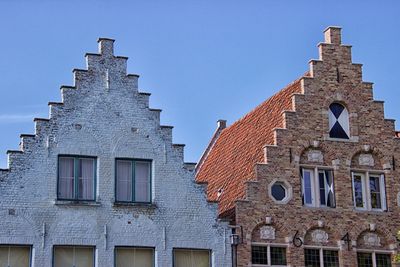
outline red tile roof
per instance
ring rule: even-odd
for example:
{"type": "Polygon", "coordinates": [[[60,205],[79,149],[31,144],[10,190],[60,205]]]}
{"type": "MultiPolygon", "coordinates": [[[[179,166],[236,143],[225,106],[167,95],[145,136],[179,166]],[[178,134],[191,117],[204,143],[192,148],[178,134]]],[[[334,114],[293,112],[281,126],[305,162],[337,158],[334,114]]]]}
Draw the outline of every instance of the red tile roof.
{"type": "MultiPolygon", "coordinates": [[[[230,216],[234,210],[234,201],[245,198],[245,182],[253,179],[254,175],[255,164],[264,161],[264,146],[270,144],[274,144],[274,128],[283,128],[283,117],[282,112],[286,110],[292,110],[292,95],[295,93],[301,93],[301,79],[298,79],[258,106],[242,118],[223,130],[197,172],[196,177],[196,181],[200,183],[207,183],[207,196],[210,201],[219,201],[219,217],[225,217],[230,216]]],[[[306,72],[306,76],[310,75],[306,72]]]]}

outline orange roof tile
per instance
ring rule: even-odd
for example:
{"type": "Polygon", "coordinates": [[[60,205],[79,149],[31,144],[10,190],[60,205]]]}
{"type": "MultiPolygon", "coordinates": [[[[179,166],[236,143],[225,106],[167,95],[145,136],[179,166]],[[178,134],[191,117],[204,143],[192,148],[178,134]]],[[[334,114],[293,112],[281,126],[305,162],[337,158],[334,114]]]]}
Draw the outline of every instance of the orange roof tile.
{"type": "MultiPolygon", "coordinates": [[[[245,197],[245,182],[253,179],[254,175],[255,164],[264,161],[264,146],[270,144],[274,144],[274,128],[283,128],[283,119],[282,112],[286,110],[292,110],[292,100],[291,96],[295,93],[301,93],[301,79],[298,79],[258,106],[253,110],[230,126],[223,130],[197,172],[195,180],[199,183],[207,183],[207,196],[210,201],[219,201],[219,217],[227,217],[232,215],[235,201],[245,197]],[[220,196],[218,196],[218,190],[220,190],[220,196]]],[[[306,72],[306,76],[310,75],[306,72]]]]}

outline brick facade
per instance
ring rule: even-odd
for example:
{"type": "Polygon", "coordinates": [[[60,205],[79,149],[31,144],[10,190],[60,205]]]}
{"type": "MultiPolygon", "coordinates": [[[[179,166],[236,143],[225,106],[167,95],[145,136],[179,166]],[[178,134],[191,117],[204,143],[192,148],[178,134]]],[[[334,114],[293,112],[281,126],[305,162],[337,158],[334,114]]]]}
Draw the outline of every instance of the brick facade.
{"type": "Polygon", "coordinates": [[[217,204],[207,201],[203,185],[196,184],[194,180],[193,164],[186,164],[183,160],[184,145],[172,144],[172,127],[160,125],[160,110],[149,108],[149,93],[138,92],[138,75],[126,74],[127,58],[113,55],[113,39],[99,39],[99,54],[86,54],[87,70],[74,69],[74,86],[61,86],[62,103],[49,102],[50,119],[35,119],[35,135],[21,135],[20,151],[8,151],[8,169],[0,170],[0,245],[32,245],[32,267],[51,267],[53,257],[52,250],[54,245],[85,245],[95,247],[96,267],[114,267],[114,246],[141,246],[155,248],[155,267],[172,266],[174,248],[208,249],[212,251],[212,266],[232,266],[229,241],[230,230],[226,222],[217,221],[217,204]],[[95,202],[57,201],[57,159],[60,154],[92,156],[97,158],[97,185],[95,202]],[[151,204],[118,205],[115,201],[115,158],[152,159],[152,189],[151,204]]]}
{"type": "Polygon", "coordinates": [[[400,189],[400,141],[399,134],[395,132],[394,120],[384,118],[383,102],[373,100],[372,83],[362,81],[362,65],[353,63],[351,59],[351,46],[341,44],[341,29],[336,27],[330,27],[325,32],[325,42],[318,44],[320,60],[310,60],[310,72],[265,102],[233,125],[218,131],[218,135],[197,168],[197,180],[208,184],[208,198],[221,202],[220,217],[228,216],[236,226],[241,241],[237,248],[238,266],[252,266],[251,246],[256,243],[269,244],[280,244],[286,246],[287,264],[291,266],[304,266],[304,247],[332,248],[338,250],[340,266],[347,267],[357,266],[357,251],[380,251],[392,254],[398,251],[396,233],[400,228],[400,209],[398,201],[400,189]],[[353,198],[352,171],[369,171],[384,174],[387,206],[386,211],[364,211],[355,209],[353,198]],[[334,179],[334,191],[336,207],[307,207],[303,204],[301,171],[302,167],[332,170],[334,179]],[[329,138],[329,106],[333,103],[340,103],[347,108],[349,115],[350,139],[329,138]],[[286,184],[290,192],[287,201],[279,203],[271,198],[271,186],[276,180],[286,184]],[[275,235],[261,237],[261,230],[275,230],[275,235]],[[228,159],[231,163],[224,164],[223,159],[228,159]],[[234,173],[229,171],[236,168],[241,168],[234,173]],[[349,241],[342,238],[348,233],[349,241]]]}

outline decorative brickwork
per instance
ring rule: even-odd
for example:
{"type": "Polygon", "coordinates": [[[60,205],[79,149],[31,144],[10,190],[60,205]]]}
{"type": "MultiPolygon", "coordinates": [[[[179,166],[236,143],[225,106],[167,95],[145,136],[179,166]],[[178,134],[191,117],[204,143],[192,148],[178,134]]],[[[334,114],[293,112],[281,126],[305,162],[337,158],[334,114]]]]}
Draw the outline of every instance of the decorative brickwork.
{"type": "Polygon", "coordinates": [[[351,46],[341,44],[341,29],[336,27],[329,27],[325,32],[325,42],[318,44],[320,60],[311,60],[309,72],[256,108],[237,122],[223,130],[197,172],[197,180],[208,184],[207,192],[210,200],[217,200],[216,193],[219,189],[224,191],[219,197],[221,203],[219,213],[221,217],[229,217],[237,227],[239,234],[243,239],[237,248],[238,266],[251,266],[251,249],[252,243],[278,244],[287,246],[287,264],[296,267],[304,266],[304,248],[308,246],[333,249],[338,251],[340,266],[347,267],[357,267],[357,249],[377,250],[387,253],[394,253],[398,251],[396,233],[400,228],[400,209],[398,203],[400,168],[400,142],[399,133],[395,131],[394,120],[384,118],[383,102],[373,100],[372,83],[362,80],[362,65],[353,63],[351,59],[351,46]],[[378,211],[356,209],[353,197],[352,171],[363,173],[377,173],[377,180],[384,174],[384,189],[387,208],[383,207],[378,211]],[[334,207],[305,206],[305,200],[301,168],[309,168],[318,175],[329,175],[323,170],[330,170],[333,175],[334,184],[328,185],[334,188],[334,207]],[[332,138],[329,134],[329,108],[332,103],[339,103],[347,109],[349,122],[349,138],[332,138]],[[269,197],[268,186],[275,178],[282,178],[289,182],[293,189],[293,196],[287,204],[283,205],[275,202],[269,197]],[[275,240],[260,239],[260,230],[266,225],[275,229],[275,240]],[[269,223],[265,222],[266,217],[270,218],[269,223]]]}

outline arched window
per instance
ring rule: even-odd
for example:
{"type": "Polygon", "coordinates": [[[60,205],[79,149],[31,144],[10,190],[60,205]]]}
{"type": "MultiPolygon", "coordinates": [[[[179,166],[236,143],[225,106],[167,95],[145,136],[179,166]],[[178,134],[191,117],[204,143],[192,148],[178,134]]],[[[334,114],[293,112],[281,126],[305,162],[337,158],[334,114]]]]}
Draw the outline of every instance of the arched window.
{"type": "Polygon", "coordinates": [[[347,109],[342,105],[338,103],[332,103],[329,107],[329,137],[333,138],[348,139],[349,139],[350,135],[349,124],[349,115],[347,109]]]}

